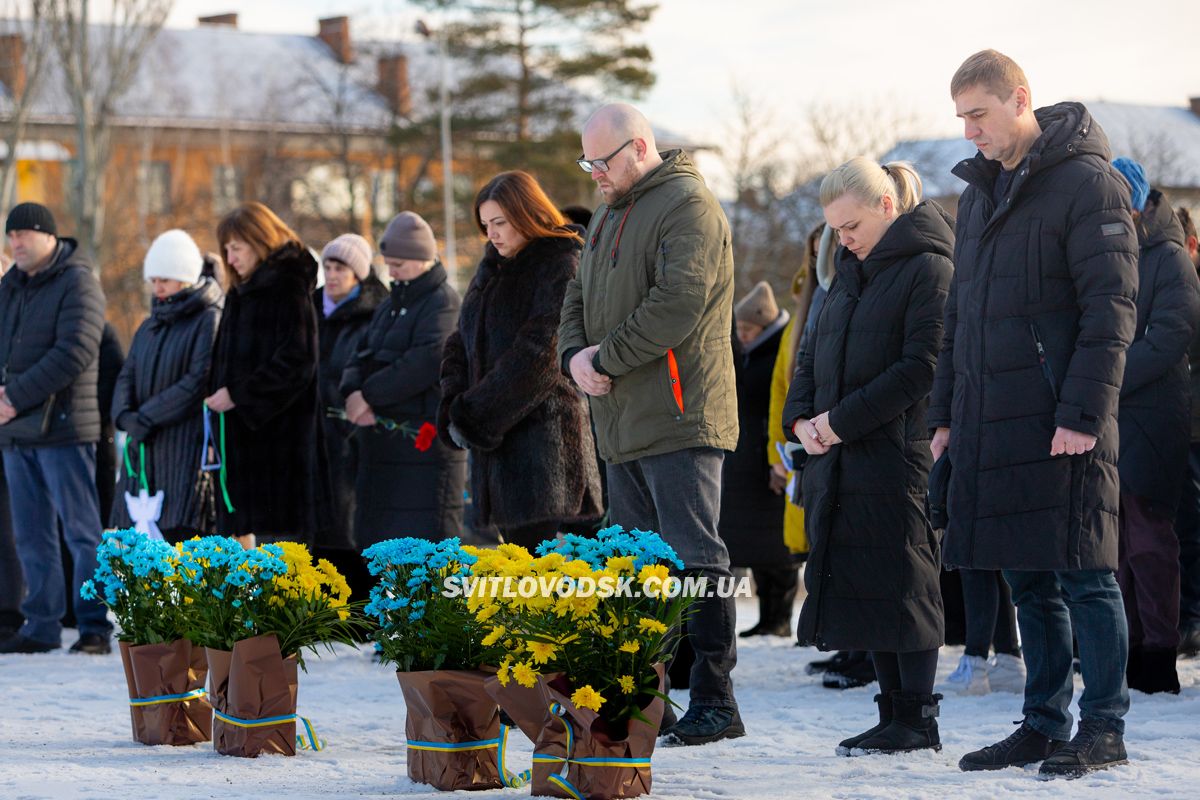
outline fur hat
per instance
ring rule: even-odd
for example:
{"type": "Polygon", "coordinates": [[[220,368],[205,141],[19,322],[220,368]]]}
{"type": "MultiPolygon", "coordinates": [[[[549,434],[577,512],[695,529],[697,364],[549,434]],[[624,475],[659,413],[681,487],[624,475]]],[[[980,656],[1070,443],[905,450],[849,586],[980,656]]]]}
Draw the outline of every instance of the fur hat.
{"type": "Polygon", "coordinates": [[[204,264],[202,253],[194,241],[184,230],[173,229],[160,234],[152,243],[145,256],[143,268],[144,279],[148,281],[154,278],[172,279],[187,284],[194,284],[200,280],[204,264]]]}
{"type": "Polygon", "coordinates": [[[342,262],[350,268],[360,282],[367,278],[371,271],[372,250],[366,239],[357,234],[348,233],[339,236],[327,244],[321,254],[321,261],[332,259],[342,262]]]}
{"type": "Polygon", "coordinates": [[[390,221],[379,243],[380,252],[387,258],[429,261],[437,258],[436,242],[431,227],[423,218],[411,211],[404,211],[390,221]]]}
{"type": "Polygon", "coordinates": [[[735,307],[735,318],[739,322],[758,325],[764,328],[775,322],[779,315],[779,309],[770,285],[764,281],[760,281],[751,290],[735,307]]]}

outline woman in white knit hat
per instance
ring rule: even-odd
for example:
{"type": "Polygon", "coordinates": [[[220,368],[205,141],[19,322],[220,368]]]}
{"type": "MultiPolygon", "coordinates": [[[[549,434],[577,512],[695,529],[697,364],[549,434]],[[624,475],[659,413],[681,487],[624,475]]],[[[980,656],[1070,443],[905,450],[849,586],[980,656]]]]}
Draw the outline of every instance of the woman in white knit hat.
{"type": "Polygon", "coordinates": [[[162,503],[156,524],[168,541],[176,542],[193,535],[213,532],[211,488],[199,469],[203,439],[202,402],[205,396],[213,340],[221,313],[223,294],[214,279],[202,276],[205,259],[188,233],[177,229],[160,234],[151,245],[144,260],[144,276],[153,293],[150,315],[137,330],[115,388],[112,415],[117,427],[128,434],[127,463],[114,499],[110,522],[115,527],[128,527],[134,524],[125,493],[136,499],[143,487],[150,498],[162,491],[162,503]]]}

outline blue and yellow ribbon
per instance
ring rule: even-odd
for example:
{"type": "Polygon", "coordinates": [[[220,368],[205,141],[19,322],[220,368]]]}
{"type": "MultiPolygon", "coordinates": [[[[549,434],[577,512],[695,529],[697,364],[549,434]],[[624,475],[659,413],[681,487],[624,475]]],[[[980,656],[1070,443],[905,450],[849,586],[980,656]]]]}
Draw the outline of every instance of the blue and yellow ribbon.
{"type": "Polygon", "coordinates": [[[510,727],[501,723],[499,736],[492,739],[461,742],[435,742],[407,739],[406,744],[409,749],[440,752],[466,752],[489,749],[497,749],[497,762],[503,784],[509,788],[521,788],[531,779],[531,771],[513,774],[505,766],[505,756],[510,727]]]}
{"type": "Polygon", "coordinates": [[[570,764],[595,767],[601,766],[631,768],[651,767],[651,758],[594,757],[572,758],[574,735],[572,725],[564,707],[557,702],[550,705],[551,713],[561,718],[567,733],[566,757],[541,754],[534,754],[533,763],[554,764],[560,765],[558,772],[547,777],[547,781],[557,787],[574,800],[585,800],[583,795],[566,777],[570,764]]]}
{"type": "Polygon", "coordinates": [[[132,707],[143,707],[161,704],[180,702],[186,702],[195,699],[200,699],[206,697],[207,693],[205,689],[201,688],[184,693],[156,696],[152,697],[131,699],[129,702],[132,707]]]}
{"type": "Polygon", "coordinates": [[[233,717],[213,708],[214,717],[223,722],[237,727],[248,728],[266,727],[291,722],[300,722],[303,726],[307,735],[296,734],[296,744],[299,749],[319,751],[325,748],[325,742],[317,737],[315,728],[309,720],[297,714],[290,714],[254,720],[246,720],[233,717]]]}

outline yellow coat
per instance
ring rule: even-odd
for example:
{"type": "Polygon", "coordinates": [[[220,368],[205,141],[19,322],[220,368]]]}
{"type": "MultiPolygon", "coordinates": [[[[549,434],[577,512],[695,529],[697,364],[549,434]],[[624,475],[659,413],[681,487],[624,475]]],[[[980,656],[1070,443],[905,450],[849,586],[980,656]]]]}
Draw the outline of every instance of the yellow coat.
{"type": "MultiPolygon", "coordinates": [[[[794,353],[791,346],[793,327],[797,323],[794,316],[783,332],[781,344],[775,362],[771,386],[768,461],[771,466],[782,462],[776,446],[777,443],[786,444],[783,432],[783,410],[794,366],[794,353]]],[[[784,543],[794,553],[806,553],[809,547],[805,531],[803,509],[787,501],[784,514],[784,543]]],[[[789,473],[789,482],[794,474],[789,473]]]]}

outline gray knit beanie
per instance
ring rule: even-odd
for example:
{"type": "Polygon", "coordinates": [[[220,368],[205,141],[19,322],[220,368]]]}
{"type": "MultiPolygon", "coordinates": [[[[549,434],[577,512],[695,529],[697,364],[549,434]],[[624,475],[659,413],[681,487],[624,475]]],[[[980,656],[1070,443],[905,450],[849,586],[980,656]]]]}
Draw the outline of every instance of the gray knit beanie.
{"type": "Polygon", "coordinates": [[[436,242],[432,230],[427,222],[415,212],[404,211],[392,219],[380,240],[379,247],[381,254],[387,258],[429,261],[437,258],[436,242]]]}

